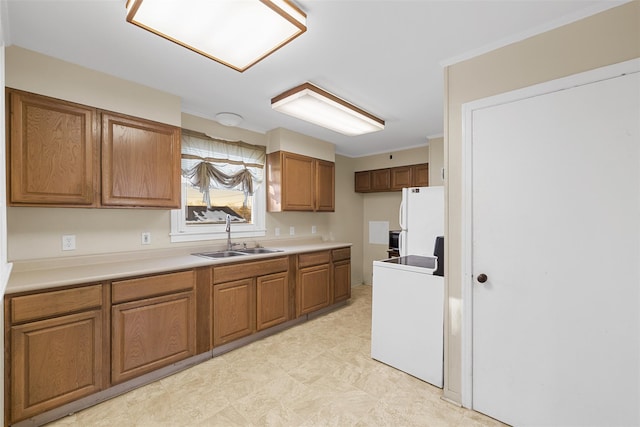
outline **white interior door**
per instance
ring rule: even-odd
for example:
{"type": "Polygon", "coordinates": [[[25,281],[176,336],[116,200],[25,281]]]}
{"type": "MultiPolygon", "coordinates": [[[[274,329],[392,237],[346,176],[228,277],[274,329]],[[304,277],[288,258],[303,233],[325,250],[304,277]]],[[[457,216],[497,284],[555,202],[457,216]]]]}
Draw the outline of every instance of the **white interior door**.
{"type": "Polygon", "coordinates": [[[640,331],[640,77],[635,73],[472,111],[472,298],[472,408],[513,425],[548,426],[640,426],[640,353],[639,349],[640,331]],[[487,275],[484,284],[477,281],[480,274],[487,275]]]}

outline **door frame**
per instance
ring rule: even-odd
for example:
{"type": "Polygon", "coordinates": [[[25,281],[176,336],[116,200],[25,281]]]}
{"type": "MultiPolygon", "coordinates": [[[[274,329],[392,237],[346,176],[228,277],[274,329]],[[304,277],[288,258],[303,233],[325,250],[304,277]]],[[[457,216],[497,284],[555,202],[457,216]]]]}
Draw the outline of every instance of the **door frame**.
{"type": "Polygon", "coordinates": [[[514,102],[559,91],[621,76],[627,74],[640,72],[640,58],[634,59],[561,78],[462,104],[462,213],[461,217],[462,257],[461,267],[462,289],[462,306],[461,337],[462,341],[461,404],[467,408],[473,408],[473,316],[473,213],[472,209],[473,191],[473,161],[472,157],[473,139],[473,113],[477,110],[514,102]]]}

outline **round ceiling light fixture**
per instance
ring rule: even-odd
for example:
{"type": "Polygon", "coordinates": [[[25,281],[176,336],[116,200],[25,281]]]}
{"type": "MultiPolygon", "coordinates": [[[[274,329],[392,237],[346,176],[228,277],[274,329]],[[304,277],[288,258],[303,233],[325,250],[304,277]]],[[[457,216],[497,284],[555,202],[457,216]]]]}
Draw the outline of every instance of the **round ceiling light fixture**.
{"type": "Polygon", "coordinates": [[[243,117],[237,114],[228,112],[222,112],[215,115],[216,121],[223,125],[228,126],[234,127],[239,125],[243,121],[243,117]]]}

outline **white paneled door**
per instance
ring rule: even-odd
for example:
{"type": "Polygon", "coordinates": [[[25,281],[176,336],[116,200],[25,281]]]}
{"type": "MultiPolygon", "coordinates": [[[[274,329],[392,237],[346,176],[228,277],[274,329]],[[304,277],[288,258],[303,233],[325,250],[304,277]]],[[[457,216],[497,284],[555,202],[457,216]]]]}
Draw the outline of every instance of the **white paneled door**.
{"type": "Polygon", "coordinates": [[[472,113],[471,183],[472,187],[471,267],[472,289],[472,408],[510,424],[520,426],[640,426],[640,316],[640,80],[638,72],[476,109],[472,113]]]}

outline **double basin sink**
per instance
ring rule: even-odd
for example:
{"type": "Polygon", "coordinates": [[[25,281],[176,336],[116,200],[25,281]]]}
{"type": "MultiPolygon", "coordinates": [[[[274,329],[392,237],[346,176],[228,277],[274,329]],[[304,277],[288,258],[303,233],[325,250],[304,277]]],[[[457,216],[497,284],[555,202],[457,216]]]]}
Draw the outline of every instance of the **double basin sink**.
{"type": "Polygon", "coordinates": [[[259,247],[255,248],[250,248],[242,249],[210,252],[195,253],[191,255],[194,255],[207,258],[223,258],[239,256],[245,255],[266,254],[281,252],[284,250],[259,247]]]}

